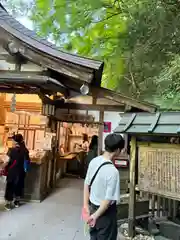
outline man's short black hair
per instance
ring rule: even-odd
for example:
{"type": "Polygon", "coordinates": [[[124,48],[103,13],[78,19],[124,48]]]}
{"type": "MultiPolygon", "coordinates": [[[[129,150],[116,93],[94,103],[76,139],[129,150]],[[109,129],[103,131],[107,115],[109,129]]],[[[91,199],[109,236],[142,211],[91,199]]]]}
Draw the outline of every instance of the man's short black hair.
{"type": "Polygon", "coordinates": [[[112,153],[118,150],[118,149],[122,150],[124,147],[124,140],[122,136],[117,134],[109,134],[105,139],[105,151],[112,153]]]}

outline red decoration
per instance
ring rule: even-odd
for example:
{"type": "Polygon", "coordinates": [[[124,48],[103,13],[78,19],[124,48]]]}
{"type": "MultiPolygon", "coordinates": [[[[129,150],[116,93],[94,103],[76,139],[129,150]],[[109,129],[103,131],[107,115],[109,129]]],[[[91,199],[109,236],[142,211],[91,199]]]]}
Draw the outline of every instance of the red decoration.
{"type": "Polygon", "coordinates": [[[110,133],[111,131],[111,122],[104,122],[104,133],[110,133]]]}

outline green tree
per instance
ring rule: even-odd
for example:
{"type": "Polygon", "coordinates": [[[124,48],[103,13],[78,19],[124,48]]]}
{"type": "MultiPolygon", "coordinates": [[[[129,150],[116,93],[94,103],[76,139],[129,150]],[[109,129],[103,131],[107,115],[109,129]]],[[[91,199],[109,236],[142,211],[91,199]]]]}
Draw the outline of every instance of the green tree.
{"type": "Polygon", "coordinates": [[[38,31],[45,36],[50,35],[53,40],[63,49],[80,54],[80,55],[104,60],[106,65],[103,78],[103,85],[110,88],[115,88],[118,84],[119,79],[115,76],[123,74],[123,62],[122,58],[118,56],[119,35],[126,31],[126,21],[122,13],[118,2],[95,0],[90,1],[86,0],[71,1],[61,0],[62,1],[55,0],[52,7],[51,1],[37,0],[33,12],[32,18],[35,22],[38,31]]]}
{"type": "Polygon", "coordinates": [[[178,0],[167,0],[163,1],[159,0],[125,0],[94,0],[90,1],[86,0],[68,0],[54,1],[52,6],[52,1],[46,0],[37,0],[33,11],[32,18],[35,22],[39,33],[45,35],[50,35],[55,42],[61,47],[84,56],[95,57],[105,61],[105,67],[103,79],[103,85],[109,88],[115,88],[130,96],[151,101],[166,100],[174,98],[178,101],[176,85],[172,83],[172,77],[165,78],[164,72],[173,69],[174,59],[178,55],[180,43],[179,12],[180,5],[178,0]]]}
{"type": "Polygon", "coordinates": [[[122,82],[121,80],[121,89],[122,89],[124,80],[131,77],[130,71],[127,70],[129,66],[137,88],[133,95],[139,94],[139,97],[151,101],[155,101],[161,104],[164,103],[166,108],[170,104],[166,105],[169,99],[172,104],[172,99],[174,100],[172,105],[179,102],[179,95],[177,87],[180,80],[178,73],[178,59],[180,39],[180,32],[179,27],[180,13],[179,9],[180,5],[178,1],[173,0],[157,1],[151,0],[143,1],[143,2],[140,6],[136,8],[131,16],[133,16],[132,21],[128,22],[128,31],[121,38],[123,38],[125,43],[123,46],[121,40],[120,43],[124,50],[123,55],[126,59],[124,77],[122,82]],[[176,78],[176,84],[172,83],[176,78]],[[175,68],[177,72],[174,72],[175,68]]]}

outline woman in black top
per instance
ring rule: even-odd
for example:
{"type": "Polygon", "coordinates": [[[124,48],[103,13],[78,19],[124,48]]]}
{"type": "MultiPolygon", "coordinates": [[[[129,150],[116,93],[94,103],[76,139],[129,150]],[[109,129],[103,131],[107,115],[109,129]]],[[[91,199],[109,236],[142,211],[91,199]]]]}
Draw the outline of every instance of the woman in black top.
{"type": "Polygon", "coordinates": [[[92,136],[91,142],[89,146],[89,151],[87,157],[87,164],[88,166],[90,162],[93,158],[97,157],[98,153],[98,136],[94,135],[95,136],[92,136]]]}
{"type": "Polygon", "coordinates": [[[84,173],[86,177],[86,175],[89,164],[93,158],[97,157],[98,153],[98,136],[94,135],[95,136],[92,136],[91,142],[89,146],[89,150],[86,157],[85,164],[85,169],[84,173]]]}
{"type": "Polygon", "coordinates": [[[25,145],[23,137],[21,134],[17,134],[12,137],[14,146],[9,150],[7,154],[9,158],[9,160],[6,169],[7,167],[7,180],[6,184],[5,197],[6,203],[5,207],[7,210],[11,210],[13,199],[14,201],[14,205],[15,207],[19,207],[19,203],[20,199],[23,195],[25,177],[26,173],[25,172],[25,161],[30,161],[29,154],[29,152],[25,145]]]}

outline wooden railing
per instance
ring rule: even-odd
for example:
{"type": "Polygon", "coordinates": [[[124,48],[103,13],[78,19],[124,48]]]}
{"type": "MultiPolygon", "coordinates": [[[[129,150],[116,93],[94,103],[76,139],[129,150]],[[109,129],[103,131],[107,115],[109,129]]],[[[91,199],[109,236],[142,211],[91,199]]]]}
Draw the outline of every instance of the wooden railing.
{"type": "Polygon", "coordinates": [[[164,217],[171,218],[169,219],[175,220],[178,214],[180,214],[180,202],[176,200],[170,199],[156,195],[151,194],[143,192],[140,191],[139,193],[141,198],[148,198],[150,203],[150,205],[149,210],[153,218],[154,217],[158,217],[156,218],[164,217]]]}

